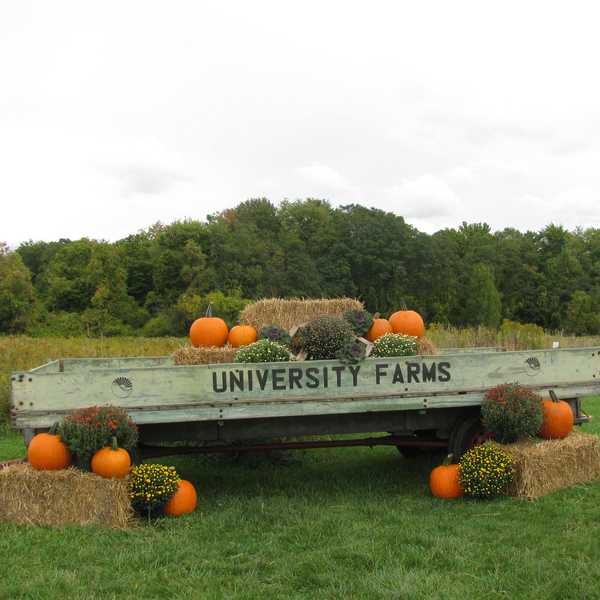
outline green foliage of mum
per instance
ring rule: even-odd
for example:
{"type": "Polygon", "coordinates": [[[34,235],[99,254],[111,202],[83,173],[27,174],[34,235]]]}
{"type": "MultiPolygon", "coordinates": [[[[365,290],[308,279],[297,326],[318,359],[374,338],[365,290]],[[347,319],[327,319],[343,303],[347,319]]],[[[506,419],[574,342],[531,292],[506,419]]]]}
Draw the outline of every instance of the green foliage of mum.
{"type": "Polygon", "coordinates": [[[357,309],[353,309],[345,312],[343,317],[351,326],[355,334],[359,336],[364,336],[370,329],[373,323],[373,316],[369,311],[357,309]]]}
{"type": "Polygon", "coordinates": [[[329,316],[324,316],[315,319],[302,328],[302,348],[309,360],[335,359],[339,357],[339,353],[344,347],[348,343],[354,338],[354,333],[350,324],[346,321],[340,318],[329,316]]]}
{"type": "Polygon", "coordinates": [[[117,439],[119,447],[124,448],[130,452],[136,447],[138,439],[138,428],[124,409],[116,406],[93,406],[78,410],[67,416],[58,424],[57,431],[63,441],[75,456],[77,466],[86,470],[90,470],[90,462],[94,453],[102,448],[112,445],[113,437],[117,439]]]}
{"type": "Polygon", "coordinates": [[[239,348],[235,356],[235,362],[242,363],[281,362],[290,361],[290,354],[288,349],[280,343],[271,341],[267,339],[260,339],[258,341],[239,348]]]}
{"type": "Polygon", "coordinates": [[[416,355],[418,350],[417,341],[417,337],[400,334],[392,333],[388,333],[378,338],[374,343],[372,356],[379,357],[387,357],[410,356],[416,355]]]}
{"type": "Polygon", "coordinates": [[[486,442],[467,451],[462,457],[459,464],[459,479],[465,495],[481,498],[489,498],[500,495],[505,494],[514,477],[514,461],[508,453],[493,442],[486,442]]]}
{"type": "Polygon", "coordinates": [[[538,434],[542,425],[543,417],[543,409],[542,398],[532,391],[516,383],[510,383],[497,386],[486,392],[481,408],[482,423],[486,430],[492,434],[494,439],[502,443],[511,443],[523,437],[528,436],[532,437],[538,434]]]}

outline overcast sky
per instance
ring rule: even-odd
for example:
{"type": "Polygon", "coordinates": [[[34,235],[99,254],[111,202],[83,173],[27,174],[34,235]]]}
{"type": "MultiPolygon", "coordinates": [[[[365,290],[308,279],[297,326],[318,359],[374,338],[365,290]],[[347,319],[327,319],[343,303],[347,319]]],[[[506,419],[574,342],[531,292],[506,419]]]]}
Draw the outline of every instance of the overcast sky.
{"type": "Polygon", "coordinates": [[[4,0],[0,1],[0,239],[14,246],[26,240],[90,237],[116,240],[160,220],[165,223],[187,217],[199,219],[252,197],[265,196],[274,201],[318,196],[338,204],[358,203],[395,212],[425,232],[483,220],[495,228],[539,229],[551,221],[570,227],[600,226],[600,11],[593,2],[327,2],[125,1],[84,2],[4,0]]]}

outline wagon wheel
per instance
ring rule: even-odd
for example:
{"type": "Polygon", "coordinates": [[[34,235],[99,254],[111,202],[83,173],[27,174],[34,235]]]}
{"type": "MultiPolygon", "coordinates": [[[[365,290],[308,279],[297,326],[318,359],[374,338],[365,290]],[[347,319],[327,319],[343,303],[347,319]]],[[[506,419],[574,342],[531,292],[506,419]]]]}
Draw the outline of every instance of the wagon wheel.
{"type": "Polygon", "coordinates": [[[482,444],[492,438],[491,434],[485,431],[480,419],[479,415],[465,419],[458,423],[453,430],[450,436],[448,447],[448,451],[453,454],[457,461],[468,449],[482,444]]]}

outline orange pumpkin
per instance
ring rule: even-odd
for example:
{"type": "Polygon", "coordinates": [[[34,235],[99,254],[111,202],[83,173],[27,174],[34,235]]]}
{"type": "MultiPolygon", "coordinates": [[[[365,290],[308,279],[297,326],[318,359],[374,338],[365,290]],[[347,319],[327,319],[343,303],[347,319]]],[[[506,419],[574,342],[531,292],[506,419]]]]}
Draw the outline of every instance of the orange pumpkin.
{"type": "Polygon", "coordinates": [[[165,514],[172,516],[179,516],[186,513],[190,513],[194,511],[197,505],[197,493],[192,483],[186,480],[179,480],[178,485],[178,489],[165,506],[164,510],[165,514]]]}
{"type": "Polygon", "coordinates": [[[574,423],[574,417],[573,412],[569,403],[558,399],[554,391],[550,391],[551,399],[547,399],[543,401],[543,421],[539,436],[546,439],[561,439],[567,437],[573,429],[574,423]]]}
{"type": "Polygon", "coordinates": [[[229,331],[227,326],[224,320],[220,318],[212,316],[211,306],[209,305],[205,316],[195,320],[190,329],[190,339],[193,346],[198,347],[216,346],[220,347],[224,346],[227,340],[229,331]]]}
{"type": "Polygon", "coordinates": [[[381,318],[377,318],[373,320],[373,323],[366,335],[366,339],[373,342],[380,337],[388,333],[392,333],[393,329],[388,320],[381,318]]]}
{"type": "Polygon", "coordinates": [[[422,337],[426,331],[422,317],[416,311],[410,310],[401,310],[394,313],[390,316],[389,321],[394,333],[398,333],[418,337],[422,337]]]}
{"type": "Polygon", "coordinates": [[[236,325],[229,331],[228,340],[230,345],[237,348],[241,346],[250,344],[256,341],[257,335],[255,328],[249,325],[236,325]]]}
{"type": "Polygon", "coordinates": [[[91,462],[91,471],[105,478],[121,479],[128,475],[131,465],[131,459],[129,453],[125,449],[117,447],[117,440],[113,436],[112,447],[105,447],[97,451],[93,456],[91,462]]]}
{"type": "Polygon", "coordinates": [[[457,498],[463,496],[463,490],[460,484],[459,475],[459,465],[451,463],[453,455],[450,453],[443,464],[433,469],[430,475],[430,489],[434,497],[448,499],[457,498]]]}
{"type": "Polygon", "coordinates": [[[43,470],[59,470],[68,467],[71,463],[71,454],[67,446],[61,440],[59,435],[47,433],[39,433],[32,438],[27,450],[28,461],[34,469],[43,470]]]}

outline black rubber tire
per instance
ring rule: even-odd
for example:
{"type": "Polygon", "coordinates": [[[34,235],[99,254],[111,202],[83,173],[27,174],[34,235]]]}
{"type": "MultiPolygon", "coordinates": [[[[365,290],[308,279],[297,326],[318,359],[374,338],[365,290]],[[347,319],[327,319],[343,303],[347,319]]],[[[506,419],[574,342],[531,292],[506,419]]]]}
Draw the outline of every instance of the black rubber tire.
{"type": "Polygon", "coordinates": [[[483,428],[479,415],[474,415],[463,420],[457,423],[451,433],[448,445],[448,452],[452,454],[454,462],[458,462],[464,453],[473,446],[473,440],[479,433],[483,433],[483,428]]]}

